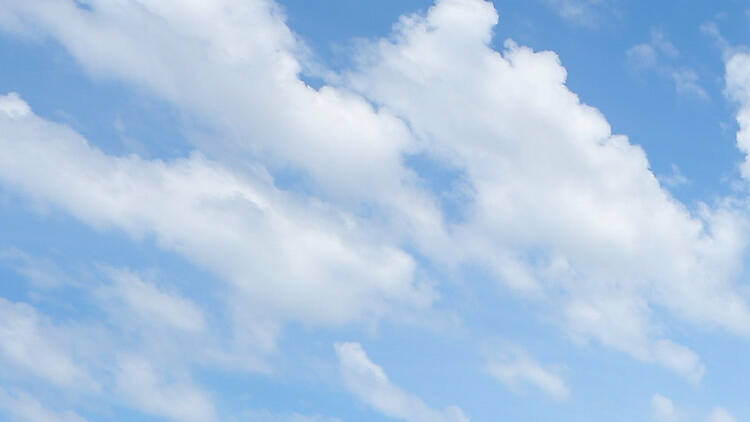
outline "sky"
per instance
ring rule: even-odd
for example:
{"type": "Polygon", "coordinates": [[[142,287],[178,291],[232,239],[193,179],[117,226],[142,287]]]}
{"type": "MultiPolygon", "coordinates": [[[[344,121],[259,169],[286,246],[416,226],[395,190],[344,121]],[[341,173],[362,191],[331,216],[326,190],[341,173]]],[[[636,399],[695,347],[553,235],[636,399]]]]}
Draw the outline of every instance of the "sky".
{"type": "Polygon", "coordinates": [[[750,319],[750,119],[750,7],[742,1],[662,2],[611,0],[317,0],[4,0],[0,7],[0,419],[15,422],[150,421],[202,422],[483,421],[632,421],[749,422],[750,319]]]}

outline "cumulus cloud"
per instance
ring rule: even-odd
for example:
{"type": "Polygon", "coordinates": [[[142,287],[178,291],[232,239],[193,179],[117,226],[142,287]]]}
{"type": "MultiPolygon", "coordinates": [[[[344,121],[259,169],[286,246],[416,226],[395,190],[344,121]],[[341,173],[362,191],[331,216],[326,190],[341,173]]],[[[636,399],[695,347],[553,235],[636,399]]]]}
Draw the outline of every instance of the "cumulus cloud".
{"type": "Polygon", "coordinates": [[[339,362],[339,368],[344,384],[357,398],[378,411],[390,417],[410,422],[468,422],[469,420],[458,407],[452,406],[441,411],[431,408],[419,398],[403,390],[391,382],[381,367],[371,361],[359,343],[336,343],[335,349],[339,362]]]}
{"type": "MultiPolygon", "coordinates": [[[[750,334],[750,312],[735,283],[747,237],[745,219],[728,200],[692,211],[671,196],[652,173],[645,152],[622,135],[615,135],[601,112],[585,104],[565,85],[566,71],[553,51],[537,52],[508,40],[500,53],[490,46],[498,15],[491,3],[479,0],[441,0],[425,14],[401,17],[392,36],[361,44],[356,67],[337,78],[337,85],[313,89],[299,79],[298,44],[273,2],[228,0],[183,2],[179,7],[160,1],[89,2],[85,9],[71,2],[6,1],[0,25],[16,32],[21,22],[62,44],[93,76],[127,81],[171,103],[208,131],[185,129],[201,153],[169,162],[103,154],[70,129],[39,119],[17,94],[0,99],[0,181],[15,192],[58,208],[98,229],[116,228],[136,239],[152,235],[159,246],[178,253],[221,276],[237,293],[231,307],[238,325],[271,350],[281,321],[294,320],[312,324],[341,324],[388,315],[392,309],[428,309],[437,294],[419,279],[417,264],[404,245],[447,272],[467,262],[484,266],[506,285],[547,305],[563,329],[575,339],[590,340],[671,369],[693,381],[700,380],[705,367],[689,347],[671,342],[652,311],[655,306],[695,325],[724,328],[740,335],[750,334]],[[422,154],[465,175],[469,193],[461,222],[446,222],[433,192],[418,186],[418,173],[404,164],[404,154],[422,154]],[[306,193],[281,191],[273,183],[274,170],[288,167],[304,174],[306,193]]],[[[677,55],[675,47],[658,35],[649,44],[655,53],[677,55]]],[[[691,76],[681,75],[684,88],[690,90],[691,76]]]]}
{"type": "Polygon", "coordinates": [[[740,168],[742,177],[747,180],[750,180],[750,160],[747,159],[750,152],[750,54],[739,52],[728,57],[725,64],[726,68],[725,77],[725,92],[728,97],[739,105],[739,109],[736,116],[739,127],[736,137],[738,149],[745,154],[745,159],[740,168]]]}
{"type": "Polygon", "coordinates": [[[403,19],[396,36],[376,42],[362,52],[359,68],[347,76],[352,86],[405,119],[416,134],[425,140],[425,150],[466,172],[474,190],[468,222],[455,230],[463,249],[452,254],[484,263],[503,277],[501,257],[510,256],[528,270],[525,279],[567,290],[560,303],[569,332],[577,337],[592,338],[644,360],[661,363],[695,380],[703,372],[693,353],[661,338],[651,321],[651,304],[657,304],[688,320],[722,326],[746,336],[750,322],[750,314],[744,299],[732,286],[746,238],[743,217],[731,207],[705,208],[696,216],[673,198],[661,185],[650,170],[644,151],[620,135],[613,135],[605,118],[595,109],[584,104],[565,85],[566,72],[553,52],[536,52],[509,41],[501,55],[488,46],[497,16],[489,2],[446,0],[440,2],[425,15],[403,19]]]}

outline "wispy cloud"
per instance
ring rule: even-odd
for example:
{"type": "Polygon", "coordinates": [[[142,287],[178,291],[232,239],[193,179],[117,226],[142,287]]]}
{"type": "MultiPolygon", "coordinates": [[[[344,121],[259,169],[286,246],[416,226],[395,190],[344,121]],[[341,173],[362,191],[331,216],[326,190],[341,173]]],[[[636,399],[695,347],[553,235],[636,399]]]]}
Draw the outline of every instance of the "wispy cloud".
{"type": "Polygon", "coordinates": [[[568,399],[571,393],[571,389],[557,370],[544,367],[526,352],[517,346],[506,346],[501,350],[493,350],[486,364],[486,369],[489,374],[503,383],[509,389],[517,391],[527,386],[540,390],[558,400],[568,399]]]}
{"type": "Polygon", "coordinates": [[[357,398],[382,413],[388,416],[410,422],[468,422],[469,420],[458,407],[449,407],[444,410],[436,410],[430,407],[419,398],[403,390],[391,382],[381,367],[372,362],[359,343],[336,343],[335,349],[339,362],[339,369],[345,385],[357,398]]]}
{"type": "Polygon", "coordinates": [[[705,100],[709,98],[707,91],[701,86],[697,72],[691,68],[677,64],[680,54],[679,49],[670,41],[662,30],[652,28],[650,42],[633,45],[626,52],[627,62],[634,71],[641,72],[650,70],[655,71],[659,74],[672,80],[674,84],[676,93],[683,96],[696,98],[705,100]]]}

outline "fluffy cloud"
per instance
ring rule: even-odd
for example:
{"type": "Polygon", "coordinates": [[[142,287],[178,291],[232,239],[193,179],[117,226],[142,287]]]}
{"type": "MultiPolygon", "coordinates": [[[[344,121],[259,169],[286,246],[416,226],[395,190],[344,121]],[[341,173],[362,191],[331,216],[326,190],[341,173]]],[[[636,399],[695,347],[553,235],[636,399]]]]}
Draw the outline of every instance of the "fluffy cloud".
{"type": "MultiPolygon", "coordinates": [[[[111,227],[123,230],[135,238],[153,235],[161,246],[180,253],[222,276],[234,286],[258,318],[274,320],[296,319],[311,323],[344,323],[361,318],[381,315],[392,304],[418,308],[428,306],[435,296],[430,289],[414,282],[414,260],[401,250],[381,242],[354,217],[332,209],[321,202],[292,197],[277,190],[263,173],[259,172],[253,177],[236,174],[197,154],[170,163],[143,160],[135,156],[118,157],[105,155],[68,128],[45,121],[34,115],[16,95],[0,97],[2,109],[23,108],[25,113],[0,113],[0,146],[3,150],[0,180],[36,200],[51,204],[100,229],[111,227]]],[[[142,300],[138,305],[143,312],[171,312],[167,308],[151,306],[142,300]]],[[[139,288],[145,292],[149,288],[136,284],[125,289],[139,288]]],[[[150,292],[155,300],[163,299],[158,292],[150,292]]],[[[186,307],[173,301],[172,307],[186,307]]],[[[174,323],[199,324],[179,320],[174,323]]]]}
{"type": "Polygon", "coordinates": [[[578,338],[592,338],[644,360],[661,363],[695,380],[703,371],[693,353],[662,338],[651,320],[651,304],[659,305],[688,320],[725,327],[743,335],[749,334],[750,314],[744,299],[732,286],[746,238],[743,217],[730,206],[704,207],[698,215],[691,213],[662,187],[650,170],[644,151],[619,135],[613,135],[605,118],[595,109],[584,104],[565,85],[566,72],[553,52],[536,52],[509,41],[500,55],[488,45],[498,16],[489,3],[466,0],[442,0],[425,15],[403,18],[394,37],[376,42],[363,51],[358,70],[348,75],[349,84],[406,120],[429,153],[466,172],[475,193],[467,212],[469,222],[454,228],[461,250],[450,254],[485,263],[511,286],[529,290],[563,289],[566,293],[558,298],[568,330],[578,338]],[[517,263],[507,272],[509,258],[517,263]]]}
{"type": "Polygon", "coordinates": [[[748,157],[750,154],[750,54],[744,53],[735,53],[726,59],[726,72],[725,76],[726,90],[726,94],[740,106],[736,117],[739,128],[737,135],[737,146],[740,151],[745,154],[745,161],[740,168],[742,176],[745,180],[750,180],[750,161],[748,157]]]}
{"type": "Polygon", "coordinates": [[[344,199],[392,201],[402,194],[401,185],[408,174],[401,164],[401,151],[409,146],[411,138],[404,124],[387,113],[374,110],[366,100],[343,89],[326,86],[316,91],[297,77],[301,67],[296,57],[301,47],[283,21],[283,16],[274,3],[267,0],[245,1],[237,0],[169,2],[149,0],[114,3],[97,0],[87,2],[88,7],[82,8],[75,2],[46,1],[35,5],[15,0],[4,5],[0,25],[12,15],[16,20],[35,22],[30,29],[53,37],[61,43],[90,71],[100,77],[121,78],[147,88],[175,105],[209,129],[207,136],[193,138],[205,153],[222,159],[240,168],[246,167],[248,159],[262,159],[270,168],[291,167],[307,176],[311,185],[326,195],[344,199]]]}
{"type": "Polygon", "coordinates": [[[468,422],[469,420],[458,407],[449,407],[442,411],[432,409],[419,398],[404,391],[390,381],[381,367],[371,361],[359,343],[336,343],[335,348],[339,363],[339,367],[345,386],[360,400],[387,416],[410,422],[468,422]]]}
{"type": "MultiPolygon", "coordinates": [[[[273,2],[226,0],[171,3],[152,0],[86,3],[12,0],[4,4],[0,25],[9,30],[53,37],[96,77],[116,78],[143,87],[193,117],[205,131],[188,131],[202,153],[168,162],[105,155],[69,129],[38,119],[18,96],[8,95],[0,103],[0,181],[24,195],[53,205],[98,228],[115,227],[137,238],[152,236],[162,245],[215,272],[239,292],[234,318],[252,332],[253,341],[272,347],[279,320],[337,324],[383,315],[393,308],[426,309],[436,296],[415,278],[417,263],[403,248],[404,242],[447,272],[466,262],[483,264],[508,286],[546,305],[573,339],[597,341],[647,362],[658,363],[697,382],[705,371],[699,357],[687,347],[670,341],[651,311],[656,306],[683,320],[744,335],[750,334],[750,310],[734,284],[747,238],[744,218],[729,201],[691,211],[672,197],[651,172],[644,150],[612,132],[602,113],[584,104],[565,86],[566,70],[553,52],[536,52],[508,41],[500,53],[489,45],[498,16],[491,3],[478,0],[440,0],[427,14],[402,17],[393,36],[362,45],[358,66],[316,91],[299,80],[299,46],[273,2]],[[445,222],[433,193],[418,187],[418,175],[403,164],[403,154],[422,154],[465,175],[469,193],[461,222],[445,222]],[[310,196],[279,191],[263,168],[291,168],[304,174],[310,196]]],[[[666,39],[654,39],[654,51],[669,51],[666,39]]]]}

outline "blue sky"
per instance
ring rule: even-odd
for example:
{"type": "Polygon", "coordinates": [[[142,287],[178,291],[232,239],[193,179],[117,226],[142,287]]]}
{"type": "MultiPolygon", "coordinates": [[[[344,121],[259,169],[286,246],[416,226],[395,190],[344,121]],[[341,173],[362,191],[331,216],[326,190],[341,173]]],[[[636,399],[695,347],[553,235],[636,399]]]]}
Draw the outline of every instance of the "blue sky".
{"type": "Polygon", "coordinates": [[[417,0],[370,2],[337,0],[39,1],[10,0],[0,5],[0,417],[10,421],[205,421],[320,422],[343,421],[750,421],[746,398],[750,325],[747,260],[750,237],[750,55],[747,51],[750,9],[740,1],[682,3],[610,0],[417,0]]]}

